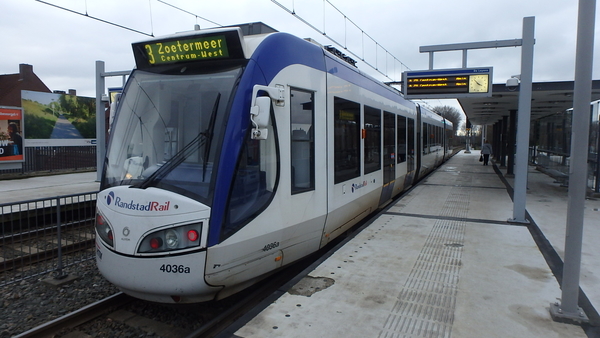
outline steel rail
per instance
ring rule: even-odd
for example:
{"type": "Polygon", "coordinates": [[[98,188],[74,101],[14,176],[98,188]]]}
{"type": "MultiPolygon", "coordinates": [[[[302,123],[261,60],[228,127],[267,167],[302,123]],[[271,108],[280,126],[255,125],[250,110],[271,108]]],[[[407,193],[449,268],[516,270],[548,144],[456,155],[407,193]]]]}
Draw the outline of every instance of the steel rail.
{"type": "MultiPolygon", "coordinates": [[[[48,225],[41,228],[37,228],[33,230],[28,230],[16,233],[10,234],[0,237],[5,243],[9,242],[12,243],[16,241],[23,241],[38,237],[39,236],[48,236],[54,234],[53,231],[56,232],[58,227],[55,223],[54,225],[48,225]]],[[[62,231],[76,230],[83,229],[90,226],[90,224],[93,226],[95,219],[94,217],[89,217],[80,220],[62,223],[60,228],[65,230],[62,231]]]]}
{"type": "Polygon", "coordinates": [[[120,292],[91,304],[83,307],[80,309],[29,330],[13,337],[14,338],[39,338],[51,336],[65,328],[71,328],[77,326],[101,316],[106,313],[114,307],[118,307],[128,303],[134,300],[133,298],[121,292],[120,292]]]}
{"type": "MultiPolygon", "coordinates": [[[[0,266],[0,273],[13,270],[45,261],[52,260],[58,257],[58,248],[47,249],[33,254],[21,256],[11,259],[3,261],[0,266]]],[[[85,251],[94,247],[95,239],[89,239],[62,246],[62,254],[66,255],[81,251],[85,251]]]]}

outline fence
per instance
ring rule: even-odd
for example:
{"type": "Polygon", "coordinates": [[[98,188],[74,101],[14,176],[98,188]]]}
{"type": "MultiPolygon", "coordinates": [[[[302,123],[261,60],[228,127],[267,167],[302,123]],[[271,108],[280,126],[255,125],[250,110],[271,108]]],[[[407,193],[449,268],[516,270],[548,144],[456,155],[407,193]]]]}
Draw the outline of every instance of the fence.
{"type": "Polygon", "coordinates": [[[55,279],[64,277],[63,268],[94,258],[94,245],[95,235],[94,224],[97,192],[91,192],[83,194],[61,196],[49,199],[39,199],[0,205],[0,286],[15,283],[23,280],[53,272],[55,279]]]}
{"type": "Polygon", "coordinates": [[[77,170],[84,169],[96,169],[96,146],[42,146],[38,147],[25,147],[24,151],[25,161],[21,169],[12,169],[0,170],[0,174],[22,174],[45,171],[77,170]]]}

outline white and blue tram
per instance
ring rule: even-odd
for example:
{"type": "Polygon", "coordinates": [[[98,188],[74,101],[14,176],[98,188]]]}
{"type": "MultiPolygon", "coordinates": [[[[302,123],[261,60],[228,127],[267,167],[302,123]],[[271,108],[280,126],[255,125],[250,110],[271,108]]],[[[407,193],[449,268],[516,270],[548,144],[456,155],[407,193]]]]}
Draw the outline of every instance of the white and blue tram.
{"type": "Polygon", "coordinates": [[[137,68],[131,73],[119,103],[109,142],[97,204],[97,265],[104,276],[127,294],[152,301],[171,303],[199,302],[223,298],[256,282],[271,272],[319,249],[411,185],[420,177],[444,161],[450,154],[448,139],[452,127],[449,122],[405,99],[397,91],[361,73],[347,57],[339,57],[318,44],[279,32],[243,36],[240,26],[188,32],[132,44],[137,68]]]}

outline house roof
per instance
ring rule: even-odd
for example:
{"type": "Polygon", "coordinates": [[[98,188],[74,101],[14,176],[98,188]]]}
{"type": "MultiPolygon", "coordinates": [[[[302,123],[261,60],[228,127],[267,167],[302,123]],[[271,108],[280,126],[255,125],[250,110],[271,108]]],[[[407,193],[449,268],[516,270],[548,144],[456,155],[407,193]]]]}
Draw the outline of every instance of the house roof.
{"type": "Polygon", "coordinates": [[[51,93],[51,91],[33,71],[33,66],[26,64],[19,64],[19,73],[0,75],[0,106],[8,106],[21,107],[21,91],[26,90],[51,93]]]}

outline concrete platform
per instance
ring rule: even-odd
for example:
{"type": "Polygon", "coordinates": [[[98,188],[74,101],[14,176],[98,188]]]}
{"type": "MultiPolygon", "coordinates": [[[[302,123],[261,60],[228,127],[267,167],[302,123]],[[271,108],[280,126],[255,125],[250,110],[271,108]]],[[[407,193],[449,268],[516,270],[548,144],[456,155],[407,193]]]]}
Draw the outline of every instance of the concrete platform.
{"type": "MultiPolygon", "coordinates": [[[[462,153],[454,157],[417,187],[389,208],[374,222],[293,287],[238,329],[231,337],[533,337],[589,337],[594,335],[580,326],[555,322],[550,318],[549,305],[561,298],[560,286],[527,226],[506,223],[512,216],[513,205],[505,185],[492,166],[481,166],[478,151],[468,154],[462,153]]],[[[567,190],[545,175],[532,172],[529,176],[527,209],[557,252],[563,253],[567,190]]],[[[586,201],[586,224],[582,271],[582,287],[593,305],[600,306],[600,291],[598,287],[600,246],[594,244],[599,237],[598,215],[599,201],[586,201]]]]}
{"type": "Polygon", "coordinates": [[[96,181],[97,176],[96,172],[87,172],[83,173],[63,174],[57,175],[33,177],[29,178],[0,181],[0,204],[11,203],[44,198],[50,198],[60,196],[91,192],[97,192],[99,188],[99,182],[96,181]]]}
{"type": "MultiPolygon", "coordinates": [[[[527,203],[526,209],[534,220],[562,261],[565,247],[568,194],[568,189],[559,183],[555,183],[553,178],[539,172],[530,167],[528,178],[527,203]]],[[[580,287],[587,297],[596,311],[592,318],[594,325],[600,326],[600,320],[597,313],[600,308],[600,198],[589,198],[585,200],[584,215],[584,223],[582,247],[580,282],[580,287]]],[[[600,338],[600,327],[596,332],[596,336],[600,338]]],[[[508,178],[509,183],[513,186],[513,179],[508,178]]]]}

